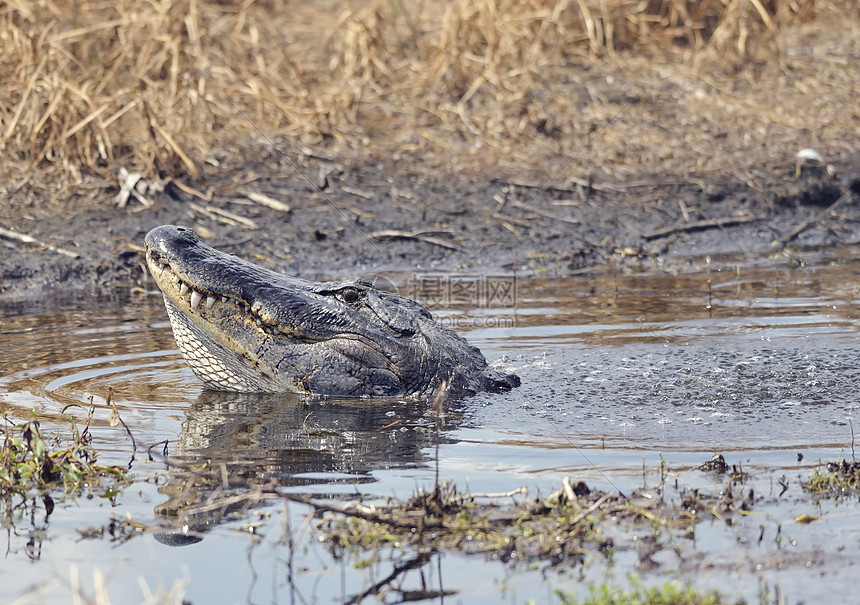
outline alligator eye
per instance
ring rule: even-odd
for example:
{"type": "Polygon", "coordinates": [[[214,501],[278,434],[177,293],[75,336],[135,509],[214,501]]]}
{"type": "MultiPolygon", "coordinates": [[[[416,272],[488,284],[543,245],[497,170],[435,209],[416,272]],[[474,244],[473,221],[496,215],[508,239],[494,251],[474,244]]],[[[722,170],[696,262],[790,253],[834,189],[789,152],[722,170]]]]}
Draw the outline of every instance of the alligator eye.
{"type": "Polygon", "coordinates": [[[357,289],[353,288],[345,288],[339,293],[343,301],[349,303],[356,301],[360,298],[361,294],[357,289]]]}

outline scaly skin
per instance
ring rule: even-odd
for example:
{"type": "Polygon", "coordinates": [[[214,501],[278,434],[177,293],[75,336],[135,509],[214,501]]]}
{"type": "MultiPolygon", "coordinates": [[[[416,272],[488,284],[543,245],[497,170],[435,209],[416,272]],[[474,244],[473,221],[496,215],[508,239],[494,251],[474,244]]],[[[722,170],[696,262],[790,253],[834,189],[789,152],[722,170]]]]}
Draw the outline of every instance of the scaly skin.
{"type": "Polygon", "coordinates": [[[196,375],[211,389],[241,392],[289,392],[348,397],[413,395],[430,397],[446,382],[449,395],[459,396],[484,391],[505,391],[519,385],[519,378],[491,370],[480,351],[450,329],[433,320],[426,308],[414,301],[376,288],[364,281],[314,283],[270,271],[202,243],[192,229],[164,225],[149,232],[145,239],[146,259],[151,273],[162,292],[175,336],[184,357],[196,375]]]}

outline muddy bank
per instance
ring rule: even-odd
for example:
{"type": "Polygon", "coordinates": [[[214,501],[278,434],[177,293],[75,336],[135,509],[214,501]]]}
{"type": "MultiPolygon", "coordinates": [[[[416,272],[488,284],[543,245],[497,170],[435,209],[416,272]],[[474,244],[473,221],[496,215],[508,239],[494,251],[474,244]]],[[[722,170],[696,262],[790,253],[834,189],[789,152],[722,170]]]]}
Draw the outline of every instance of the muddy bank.
{"type": "Polygon", "coordinates": [[[295,12],[260,3],[224,14],[220,3],[175,3],[167,34],[160,14],[131,13],[128,2],[117,6],[121,19],[110,22],[96,4],[81,10],[81,25],[53,18],[50,2],[37,15],[12,9],[0,22],[10,41],[9,103],[0,108],[5,128],[0,146],[0,297],[39,296],[46,291],[153,289],[141,261],[143,235],[158,224],[177,223],[194,227],[212,244],[279,270],[308,278],[422,270],[516,272],[521,275],[566,275],[615,262],[645,270],[685,269],[696,256],[762,252],[801,257],[804,249],[858,241],[857,192],[860,175],[856,108],[860,25],[853,2],[773,3],[771,12],[742,15],[717,9],[713,23],[684,22],[688,40],[666,38],[664,17],[613,2],[621,23],[651,24],[606,38],[606,47],[584,44],[583,21],[572,5],[559,23],[552,11],[514,3],[498,13],[489,4],[464,2],[448,16],[429,8],[413,19],[385,1],[343,12],[343,4],[321,0],[295,12]],[[812,147],[823,162],[799,167],[795,154],[812,147]],[[152,31],[172,50],[151,55],[152,31]],[[437,44],[439,31],[457,31],[447,46],[437,44]],[[105,37],[82,35],[117,27],[124,33],[105,37]],[[91,60],[69,70],[70,56],[91,60]],[[73,91],[92,91],[84,104],[73,91]]]}
{"type": "Polygon", "coordinates": [[[819,165],[784,165],[756,174],[749,183],[717,178],[679,178],[668,175],[617,183],[530,177],[493,177],[461,174],[432,176],[389,166],[350,165],[318,157],[265,154],[269,156],[241,173],[209,177],[207,195],[182,183],[141,181],[121,208],[118,186],[89,193],[83,203],[47,204],[20,196],[2,210],[4,259],[0,266],[0,290],[5,297],[24,297],[54,291],[153,287],[143,267],[141,245],[146,231],[161,224],[182,224],[196,228],[210,244],[290,274],[313,278],[410,271],[515,271],[521,275],[568,275],[610,262],[648,269],[683,270],[697,256],[772,252],[802,258],[804,248],[860,242],[860,210],[857,205],[860,182],[860,157],[819,165]]]}

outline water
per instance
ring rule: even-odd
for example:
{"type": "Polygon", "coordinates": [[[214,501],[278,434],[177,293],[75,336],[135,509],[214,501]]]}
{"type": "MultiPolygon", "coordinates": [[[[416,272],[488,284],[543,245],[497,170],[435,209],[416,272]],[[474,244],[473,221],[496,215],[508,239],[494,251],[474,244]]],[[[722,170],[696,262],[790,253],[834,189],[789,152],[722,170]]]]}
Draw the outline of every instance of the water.
{"type": "MultiPolygon", "coordinates": [[[[749,473],[760,499],[751,515],[737,517],[731,527],[715,518],[698,524],[694,541],[681,541],[653,556],[660,567],[639,574],[647,584],[678,577],[701,588],[717,587],[755,602],[761,589],[778,590],[792,602],[818,600],[825,576],[829,600],[851,602],[860,534],[856,499],[816,501],[799,487],[818,462],[851,456],[860,358],[856,297],[860,266],[846,249],[801,266],[784,258],[700,263],[704,269],[681,275],[640,276],[612,268],[585,277],[518,281],[517,308],[454,304],[433,308],[439,318],[464,332],[494,363],[521,376],[524,386],[504,395],[482,395],[451,405],[444,426],[420,404],[405,402],[310,401],[290,396],[245,396],[205,392],[177,353],[160,297],[150,295],[4,305],[1,329],[0,409],[11,421],[24,422],[37,412],[45,435],[68,433],[68,413],[82,421],[91,398],[98,408],[91,428],[102,462],[129,466],[137,481],[111,502],[95,490],[59,502],[50,513],[38,497],[5,504],[6,555],[0,569],[0,602],[65,603],[74,595],[106,595],[112,603],[143,603],[150,592],[165,602],[180,596],[193,603],[348,602],[399,569],[405,570],[387,585],[389,601],[409,590],[454,591],[429,600],[442,603],[557,602],[554,589],[568,591],[608,579],[621,584],[637,566],[636,536],[609,526],[618,547],[613,563],[597,558],[585,566],[518,566],[442,550],[414,563],[415,553],[392,551],[336,559],[320,540],[306,506],[272,499],[197,515],[186,515],[188,471],[181,466],[211,460],[226,479],[275,483],[290,492],[337,500],[362,494],[364,502],[411,495],[417,487],[432,487],[436,474],[474,493],[504,492],[524,485],[532,496],[551,493],[567,475],[598,489],[627,492],[659,488],[661,460],[679,484],[719,493],[723,481],[694,469],[717,451],[749,473]],[[104,403],[109,389],[138,447],[133,457],[128,433],[110,425],[104,403]],[[151,530],[127,540],[110,533],[112,519],[130,518],[151,530]],[[808,526],[792,522],[798,514],[823,515],[808,526]],[[790,486],[781,496],[780,480],[790,486]]],[[[210,486],[192,494],[202,503],[219,486],[210,486]]]]}

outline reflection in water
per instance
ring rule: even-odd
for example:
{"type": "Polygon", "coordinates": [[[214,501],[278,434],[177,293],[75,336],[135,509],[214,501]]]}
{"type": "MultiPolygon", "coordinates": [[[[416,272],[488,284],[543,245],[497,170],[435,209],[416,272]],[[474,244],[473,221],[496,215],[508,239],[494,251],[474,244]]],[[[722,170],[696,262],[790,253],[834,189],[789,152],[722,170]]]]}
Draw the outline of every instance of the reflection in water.
{"type": "MultiPolygon", "coordinates": [[[[796,477],[798,452],[810,460],[850,451],[857,400],[860,316],[856,290],[860,266],[847,256],[801,269],[783,261],[762,260],[759,266],[727,264],[689,275],[629,275],[614,267],[601,274],[553,280],[521,281],[516,309],[468,308],[436,309],[442,319],[455,324],[493,360],[504,358],[505,369],[521,374],[524,386],[512,394],[477,396],[448,409],[439,468],[478,491],[496,491],[580,471],[596,480],[637,481],[646,456],[662,455],[698,464],[715,452],[766,456],[771,467],[796,477]],[[588,452],[582,463],[577,447],[588,452]]],[[[139,452],[132,472],[145,477],[157,465],[161,493],[126,493],[120,499],[121,512],[149,522],[156,507],[161,540],[171,544],[192,543],[237,512],[263,504],[265,487],[332,498],[359,491],[371,498],[406,492],[428,476],[438,432],[434,415],[418,402],[313,400],[206,392],[178,355],[160,297],[118,297],[0,306],[0,411],[14,421],[27,420],[35,409],[47,435],[68,427],[63,409],[69,404],[102,403],[111,385],[121,413],[141,447],[168,441],[167,460],[148,463],[139,452]]],[[[79,563],[74,543],[64,555],[55,536],[94,522],[73,507],[31,499],[0,510],[0,525],[10,537],[3,578],[43,572],[26,558],[50,552],[62,567],[79,563]]],[[[103,409],[93,422],[93,436],[107,463],[128,464],[131,443],[122,429],[111,430],[103,409]]],[[[231,548],[220,531],[206,538],[203,549],[161,549],[158,556],[185,557],[205,568],[231,548]]],[[[340,591],[360,595],[385,575],[369,578],[354,569],[341,572],[362,589],[340,591]]],[[[458,589],[470,603],[476,592],[462,575],[458,589]]],[[[120,515],[107,503],[94,514],[120,515]]],[[[414,573],[426,573],[429,563],[420,561],[414,573]]],[[[205,581],[192,590],[206,595],[205,581]]]]}
{"type": "Polygon", "coordinates": [[[431,444],[435,436],[433,419],[428,416],[428,403],[402,400],[340,400],[332,399],[310,400],[294,394],[263,395],[207,391],[202,392],[186,414],[174,454],[186,459],[204,459],[254,467],[257,478],[276,478],[280,484],[291,484],[297,475],[305,473],[337,473],[362,476],[371,470],[416,465],[422,461],[421,450],[431,444]]]}
{"type": "Polygon", "coordinates": [[[416,556],[407,557],[395,565],[391,573],[360,592],[356,592],[342,601],[348,605],[363,603],[364,599],[372,595],[379,597],[383,595],[392,602],[397,603],[418,602],[438,599],[440,603],[444,603],[444,597],[456,595],[458,591],[443,589],[441,562],[442,554],[435,549],[428,551],[419,552],[416,556]],[[405,588],[405,578],[412,571],[418,571],[420,581],[420,585],[412,589],[405,588]],[[434,564],[438,576],[439,588],[435,589],[428,586],[427,578],[433,579],[434,564]]]}
{"type": "Polygon", "coordinates": [[[159,539],[172,545],[199,541],[201,533],[209,530],[226,515],[249,504],[248,498],[230,498],[231,487],[249,490],[259,486],[282,487],[340,483],[355,484],[375,481],[370,474],[377,470],[412,468],[427,464],[426,450],[442,437],[438,431],[455,429],[458,423],[448,410],[444,423],[429,411],[427,402],[404,400],[358,400],[312,399],[293,394],[249,394],[203,391],[186,412],[174,450],[168,458],[169,482],[159,490],[170,498],[155,509],[159,514],[176,518],[170,523],[173,529],[161,532],[159,539]],[[210,478],[193,479],[190,469],[201,462],[221,471],[214,481],[210,478]]]}

